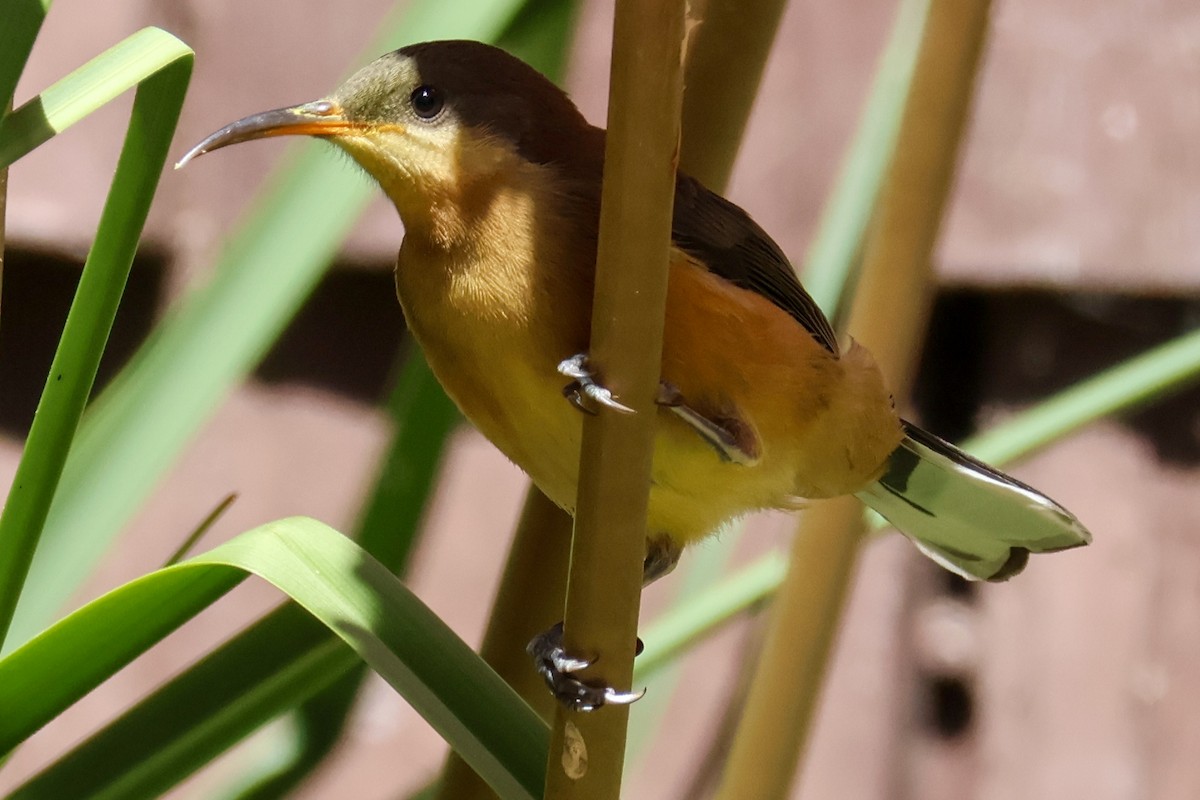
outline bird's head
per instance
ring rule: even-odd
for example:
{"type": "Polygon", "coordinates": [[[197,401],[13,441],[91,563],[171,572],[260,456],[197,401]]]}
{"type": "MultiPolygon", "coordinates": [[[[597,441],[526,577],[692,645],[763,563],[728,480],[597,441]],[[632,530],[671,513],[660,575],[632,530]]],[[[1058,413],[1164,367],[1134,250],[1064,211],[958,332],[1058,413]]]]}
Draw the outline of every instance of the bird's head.
{"type": "Polygon", "coordinates": [[[472,41],[440,41],[409,46],[385,55],[358,71],[330,96],[315,101],[256,114],[231,123],[202,141],[180,160],[179,167],[199,155],[239,142],[274,136],[307,135],[329,140],[344,150],[378,182],[396,206],[409,229],[437,205],[477,202],[489,183],[522,162],[555,166],[567,172],[597,170],[603,143],[564,93],[536,70],[498,48],[472,41]]]}

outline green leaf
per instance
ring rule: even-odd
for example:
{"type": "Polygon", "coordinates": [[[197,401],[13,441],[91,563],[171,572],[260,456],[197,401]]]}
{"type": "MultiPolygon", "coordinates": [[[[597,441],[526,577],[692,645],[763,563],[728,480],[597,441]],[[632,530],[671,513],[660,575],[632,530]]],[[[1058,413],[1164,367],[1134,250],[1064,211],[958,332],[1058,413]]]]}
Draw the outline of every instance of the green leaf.
{"type": "Polygon", "coordinates": [[[153,55],[145,60],[155,71],[142,75],[133,105],[130,123],[93,245],[84,266],[79,283],[0,522],[0,643],[8,629],[87,398],[117,309],[178,118],[192,68],[191,50],[162,31],[144,31],[138,37],[137,51],[153,55]]]}
{"type": "MultiPolygon", "coordinates": [[[[146,575],[85,606],[0,662],[0,707],[7,709],[0,721],[0,751],[6,751],[113,671],[226,592],[248,572],[260,576],[287,594],[330,629],[397,690],[503,798],[539,797],[549,737],[545,724],[481,659],[378,562],[349,540],[316,520],[293,518],[261,526],[189,561],[146,575]]],[[[14,799],[54,797],[93,798],[141,795],[151,788],[134,773],[122,773],[119,781],[100,785],[101,776],[80,766],[78,750],[16,790],[14,799]]],[[[209,703],[209,697],[192,697],[191,703],[209,703]]],[[[101,764],[92,752],[92,765],[101,764]]]]}
{"type": "Polygon", "coordinates": [[[682,604],[677,604],[651,622],[640,634],[646,649],[635,663],[634,686],[651,679],[681,655],[737,615],[768,598],[783,580],[787,570],[787,559],[780,553],[770,553],[711,586],[709,590],[682,604]]]}
{"type": "Polygon", "coordinates": [[[0,31],[0,114],[9,107],[19,79],[23,71],[51,0],[1,0],[0,5],[0,17],[5,21],[0,31]]]}
{"type": "MultiPolygon", "coordinates": [[[[338,692],[335,699],[326,695],[301,715],[298,748],[289,762],[238,795],[247,798],[278,797],[305,777],[340,735],[340,720],[363,668],[362,660],[331,631],[290,601],[217,649],[83,742],[56,765],[70,785],[83,785],[87,775],[99,786],[134,787],[148,795],[165,791],[271,719],[322,692],[338,692]]],[[[447,437],[458,416],[417,352],[405,364],[389,405],[398,427],[359,527],[359,543],[394,573],[404,569],[447,437]]]]}
{"type": "Polygon", "coordinates": [[[314,695],[361,668],[362,660],[340,639],[296,603],[288,602],[226,643],[82,742],[53,764],[43,785],[71,788],[71,793],[49,792],[42,796],[102,796],[121,797],[161,795],[287,708],[295,706],[297,696],[314,695]]]}
{"type": "Polygon", "coordinates": [[[1015,415],[1005,422],[968,440],[963,447],[980,458],[1000,464],[1016,460],[1057,440],[1093,421],[1177,391],[1200,379],[1200,328],[1093,376],[1015,415]]]}
{"type": "Polygon", "coordinates": [[[177,61],[192,58],[192,50],[171,34],[156,28],[146,28],[134,34],[85,64],[6,116],[0,123],[0,168],[10,165],[58,133],[62,132],[133,87],[177,61]]]}

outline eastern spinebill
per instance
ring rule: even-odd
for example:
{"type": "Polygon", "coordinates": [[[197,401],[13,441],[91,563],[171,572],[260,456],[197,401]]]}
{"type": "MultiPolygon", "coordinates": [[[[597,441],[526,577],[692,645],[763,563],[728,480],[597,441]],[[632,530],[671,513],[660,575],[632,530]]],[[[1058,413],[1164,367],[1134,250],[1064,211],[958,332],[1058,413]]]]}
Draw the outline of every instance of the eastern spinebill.
{"type": "MultiPolygon", "coordinates": [[[[406,321],[440,383],[470,421],[562,508],[574,510],[582,424],[579,410],[626,410],[587,362],[606,131],[588,123],[565,94],[537,71],[497,48],[471,41],[443,41],[408,46],[375,60],[325,99],[245,117],[206,138],[179,162],[231,144],[271,136],[304,134],[334,142],[375,179],[399,212],[405,231],[394,276],[406,321]]],[[[1049,552],[1087,544],[1091,536],[1072,514],[1047,497],[899,418],[871,353],[852,341],[843,343],[796,277],[783,251],[742,209],[682,173],[677,176],[645,566],[647,582],[672,569],[683,547],[714,532],[722,523],[758,509],[793,508],[802,499],[854,494],[890,521],[937,563],[969,579],[1003,580],[1021,571],[1030,552],[1049,552]]],[[[631,700],[636,695],[584,684],[569,675],[587,662],[567,657],[553,636],[536,638],[535,657],[559,698],[578,709],[631,700]]]]}

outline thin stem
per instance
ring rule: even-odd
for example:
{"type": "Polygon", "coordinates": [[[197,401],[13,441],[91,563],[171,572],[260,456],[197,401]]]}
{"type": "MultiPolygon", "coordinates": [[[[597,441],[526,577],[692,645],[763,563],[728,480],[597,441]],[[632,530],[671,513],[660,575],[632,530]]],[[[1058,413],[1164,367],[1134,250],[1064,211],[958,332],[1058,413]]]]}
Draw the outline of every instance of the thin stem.
{"type": "MultiPolygon", "coordinates": [[[[0,297],[2,297],[4,265],[6,246],[6,214],[7,198],[8,168],[0,169],[0,297]]],[[[0,311],[2,311],[2,306],[0,306],[0,311]]]]}
{"type": "Polygon", "coordinates": [[[785,5],[787,0],[708,0],[703,10],[703,18],[689,43],[682,118],[681,169],[713,190],[721,193],[728,182],[743,134],[785,5]]]}
{"type": "MultiPolygon", "coordinates": [[[[932,254],[956,160],[958,145],[968,110],[988,15],[988,0],[933,0],[899,135],[864,256],[863,273],[850,315],[849,330],[872,351],[891,387],[903,398],[907,392],[927,317],[932,254]]],[[[773,612],[765,646],[719,798],[784,799],[789,792],[807,738],[833,636],[844,603],[862,535],[862,514],[856,500],[840,498],[819,504],[806,514],[792,549],[790,567],[773,612]]]]}
{"type": "MultiPolygon", "coordinates": [[[[565,612],[564,642],[569,651],[596,656],[597,664],[582,676],[622,689],[630,689],[640,596],[653,437],[657,420],[654,401],[659,380],[675,170],[679,141],[685,4],[679,0],[618,0],[615,17],[608,127],[590,350],[591,361],[606,383],[636,414],[623,415],[606,411],[584,420],[578,498],[565,612]]],[[[586,715],[557,709],[547,768],[547,799],[606,800],[619,797],[628,715],[628,708],[614,705],[586,715]]]]}

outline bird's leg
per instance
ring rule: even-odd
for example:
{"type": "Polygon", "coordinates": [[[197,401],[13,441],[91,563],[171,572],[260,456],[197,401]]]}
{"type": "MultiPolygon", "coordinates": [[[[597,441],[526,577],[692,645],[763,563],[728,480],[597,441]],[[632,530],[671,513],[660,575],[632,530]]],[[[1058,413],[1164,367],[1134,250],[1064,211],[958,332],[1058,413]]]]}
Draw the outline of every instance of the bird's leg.
{"type": "Polygon", "coordinates": [[[755,465],[759,459],[759,450],[756,436],[750,426],[741,420],[734,418],[715,420],[698,412],[687,404],[678,389],[669,382],[661,381],[656,401],[658,405],[668,409],[695,429],[703,439],[715,449],[722,460],[746,466],[755,465]]]}
{"type": "MultiPolygon", "coordinates": [[[[562,644],[563,626],[561,622],[532,639],[527,646],[527,652],[533,658],[535,668],[545,681],[554,696],[568,708],[580,711],[590,711],[607,704],[629,704],[641,698],[645,691],[623,692],[602,684],[583,682],[573,675],[595,663],[595,658],[583,658],[567,653],[562,644]]],[[[646,556],[643,563],[643,587],[672,571],[680,558],[682,548],[668,537],[661,536],[648,540],[646,556]]],[[[637,639],[635,655],[643,651],[643,642],[637,639]]]]}
{"type": "Polygon", "coordinates": [[[635,413],[632,409],[615,400],[611,391],[598,382],[595,375],[589,366],[587,354],[581,353],[559,362],[557,370],[561,375],[574,379],[562,389],[564,396],[577,408],[586,413],[595,414],[595,410],[585,402],[585,398],[621,413],[635,413]]]}
{"type": "Polygon", "coordinates": [[[670,573],[676,566],[682,553],[682,548],[667,536],[660,536],[647,540],[647,553],[643,563],[643,587],[670,573]]]}

